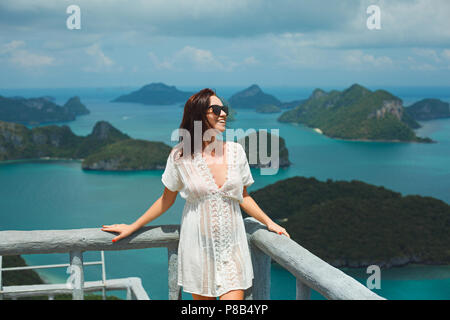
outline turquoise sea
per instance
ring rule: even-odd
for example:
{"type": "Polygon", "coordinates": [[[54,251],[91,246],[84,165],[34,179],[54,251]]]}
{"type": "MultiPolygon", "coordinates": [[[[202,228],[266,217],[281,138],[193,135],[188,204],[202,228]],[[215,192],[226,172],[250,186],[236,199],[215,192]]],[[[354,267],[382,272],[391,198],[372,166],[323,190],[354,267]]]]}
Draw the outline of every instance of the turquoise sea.
{"type": "MultiPolygon", "coordinates": [[[[439,142],[435,144],[368,142],[333,140],[301,125],[284,124],[275,121],[279,114],[259,114],[250,110],[238,110],[237,121],[227,123],[228,128],[257,129],[278,129],[280,134],[286,141],[292,166],[272,176],[260,175],[259,170],[251,169],[255,182],[248,191],[255,190],[282,179],[294,176],[314,177],[319,180],[360,180],[406,194],[416,194],[435,197],[450,204],[450,119],[445,119],[422,122],[423,127],[416,131],[419,136],[427,136],[439,142]]],[[[0,230],[33,230],[95,228],[104,224],[131,223],[146,211],[162,193],[161,171],[131,172],[83,172],[79,161],[36,161],[0,163],[0,230]]],[[[19,95],[27,97],[52,96],[62,105],[70,96],[79,95],[92,114],[79,117],[73,122],[51,124],[68,125],[76,135],[88,135],[97,121],[106,120],[118,129],[134,138],[161,141],[171,145],[170,134],[180,123],[183,109],[178,105],[164,106],[146,106],[137,104],[108,102],[113,98],[137,88],[131,87],[115,88],[19,89],[0,90],[0,95],[9,96],[19,95]]],[[[381,289],[373,290],[388,299],[450,299],[450,266],[409,265],[409,266],[381,270],[381,289]]],[[[163,248],[105,252],[107,278],[138,276],[152,299],[167,299],[167,252],[163,248]]],[[[446,88],[431,88],[383,87],[403,99],[405,106],[429,96],[450,102],[450,90],[446,88]]],[[[271,299],[295,299],[295,278],[288,272],[274,264],[272,268],[271,299]]],[[[308,97],[314,88],[296,88],[262,87],[263,91],[274,95],[284,102],[308,97]]],[[[173,207],[149,225],[176,224],[180,222],[184,202],[179,196],[173,207]]],[[[67,263],[69,254],[46,254],[42,255],[23,255],[28,264],[67,263]]],[[[63,268],[38,271],[47,281],[64,283],[68,275],[63,268]]],[[[341,269],[365,285],[368,277],[364,269],[341,269]]],[[[100,266],[88,266],[85,270],[85,280],[99,280],[101,276],[100,266]]],[[[217,94],[227,98],[244,87],[216,87],[217,94]]],[[[86,252],[85,261],[99,260],[100,252],[86,252]]],[[[177,87],[182,90],[197,91],[202,87],[177,87]]],[[[323,299],[318,293],[313,292],[312,299],[323,299]]],[[[124,298],[124,292],[111,292],[124,298]]],[[[191,299],[190,294],[183,294],[183,299],[191,299]]],[[[322,88],[340,90],[345,88],[322,88]]]]}

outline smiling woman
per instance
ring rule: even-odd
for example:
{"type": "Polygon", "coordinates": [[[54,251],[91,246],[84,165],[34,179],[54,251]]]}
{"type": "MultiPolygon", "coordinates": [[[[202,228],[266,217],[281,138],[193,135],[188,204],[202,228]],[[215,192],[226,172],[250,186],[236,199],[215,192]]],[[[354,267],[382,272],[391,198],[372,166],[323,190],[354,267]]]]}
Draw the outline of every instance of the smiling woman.
{"type": "Polygon", "coordinates": [[[178,285],[183,287],[183,291],[191,293],[194,299],[244,299],[244,290],[252,286],[253,270],[242,214],[240,208],[267,226],[269,230],[290,237],[285,229],[273,222],[258,206],[248,194],[246,188],[254,183],[245,152],[238,142],[215,140],[215,134],[225,131],[227,108],[211,89],[206,88],[190,97],[186,103],[180,128],[192,134],[188,140],[185,135],[181,142],[175,146],[168,156],[166,166],[161,179],[165,187],[163,194],[144,215],[131,225],[118,225],[106,226],[101,230],[121,233],[113,241],[124,238],[160,215],[171,207],[178,193],[186,200],[182,216],[178,252],[178,285]],[[196,138],[202,138],[201,150],[194,149],[196,138]],[[203,135],[208,131],[213,134],[210,141],[203,141],[203,135]],[[194,129],[195,120],[202,124],[202,130],[194,129]],[[214,152],[207,152],[211,146],[214,152]]]}

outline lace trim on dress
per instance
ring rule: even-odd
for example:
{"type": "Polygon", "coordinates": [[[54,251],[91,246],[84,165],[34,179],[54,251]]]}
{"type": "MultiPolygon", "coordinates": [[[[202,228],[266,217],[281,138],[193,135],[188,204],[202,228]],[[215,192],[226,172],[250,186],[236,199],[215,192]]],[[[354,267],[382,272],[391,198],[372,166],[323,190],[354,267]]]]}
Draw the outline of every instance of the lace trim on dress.
{"type": "MultiPolygon", "coordinates": [[[[224,217],[223,223],[225,236],[224,235],[223,240],[222,247],[224,255],[223,264],[225,277],[224,282],[226,287],[235,287],[239,285],[239,279],[237,273],[237,267],[235,262],[232,256],[232,247],[234,244],[231,237],[233,233],[231,220],[233,219],[232,213],[230,209],[232,204],[230,203],[230,199],[226,198],[220,202],[222,205],[222,210],[224,217]]],[[[236,153],[236,148],[232,147],[233,153],[230,160],[229,154],[231,153],[227,153],[228,172],[232,172],[231,168],[234,162],[236,153]]],[[[230,175],[228,175],[227,179],[230,179],[230,175]]],[[[229,144],[226,149],[229,150],[229,144]]]]}
{"type": "MultiPolygon", "coordinates": [[[[215,263],[217,279],[216,283],[217,287],[216,289],[234,287],[239,285],[236,264],[232,257],[232,240],[231,236],[233,232],[231,223],[232,213],[230,209],[231,203],[229,198],[220,196],[211,196],[210,200],[211,216],[211,223],[213,242],[213,251],[215,263]]],[[[197,153],[194,157],[195,164],[200,168],[200,172],[210,189],[213,195],[225,195],[222,191],[231,178],[233,165],[236,159],[236,149],[234,145],[228,144],[226,148],[227,171],[226,180],[220,189],[216,184],[209,168],[201,153],[197,153]]]]}

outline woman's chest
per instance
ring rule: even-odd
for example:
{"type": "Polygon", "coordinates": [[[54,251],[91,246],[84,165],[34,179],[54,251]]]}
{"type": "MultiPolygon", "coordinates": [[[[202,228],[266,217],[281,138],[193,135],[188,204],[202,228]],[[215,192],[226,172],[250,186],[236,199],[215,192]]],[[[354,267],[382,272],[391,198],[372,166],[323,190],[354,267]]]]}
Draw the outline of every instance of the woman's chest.
{"type": "Polygon", "coordinates": [[[196,193],[208,193],[216,191],[229,191],[240,188],[239,167],[235,160],[230,162],[232,153],[229,158],[224,161],[215,161],[211,159],[205,158],[200,155],[196,156],[193,161],[184,163],[181,169],[185,186],[188,192],[190,191],[196,193]]]}
{"type": "Polygon", "coordinates": [[[204,160],[206,164],[207,169],[211,173],[212,179],[213,179],[215,183],[219,188],[223,186],[227,180],[228,174],[228,170],[230,170],[226,161],[225,157],[218,158],[212,157],[204,157],[204,160]]]}

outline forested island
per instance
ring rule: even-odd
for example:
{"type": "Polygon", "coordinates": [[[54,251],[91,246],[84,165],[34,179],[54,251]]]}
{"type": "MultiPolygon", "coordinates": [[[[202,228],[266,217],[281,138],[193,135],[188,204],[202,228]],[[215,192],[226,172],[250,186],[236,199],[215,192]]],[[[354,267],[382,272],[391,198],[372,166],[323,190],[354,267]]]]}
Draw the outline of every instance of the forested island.
{"type": "Polygon", "coordinates": [[[319,128],[327,137],[353,140],[384,141],[419,142],[429,143],[433,141],[429,138],[418,137],[413,130],[422,126],[405,110],[401,99],[384,90],[371,91],[357,84],[355,84],[341,92],[336,90],[326,92],[320,89],[316,89],[307,100],[298,106],[281,114],[277,120],[283,122],[301,123],[313,128],[319,128]]]}
{"type": "Polygon", "coordinates": [[[348,181],[334,181],[330,179],[324,182],[315,179],[296,176],[282,180],[250,193],[259,206],[273,219],[286,228],[293,240],[335,267],[366,267],[373,264],[386,268],[414,263],[429,264],[450,264],[450,206],[443,201],[429,196],[411,195],[404,196],[381,186],[372,185],[356,180],[348,181]]]}
{"type": "Polygon", "coordinates": [[[71,121],[75,120],[77,116],[82,115],[89,114],[90,112],[77,96],[70,98],[62,107],[54,103],[54,99],[50,97],[27,98],[19,97],[6,97],[0,96],[0,120],[10,122],[14,122],[29,125],[34,125],[51,122],[56,122],[71,121]]]}
{"type": "Polygon", "coordinates": [[[249,87],[232,95],[229,99],[229,103],[233,108],[252,109],[265,108],[265,106],[270,105],[278,107],[282,109],[292,108],[302,103],[305,100],[296,100],[288,102],[282,102],[274,96],[263,92],[257,84],[254,84],[249,87]]]}
{"type": "Polygon", "coordinates": [[[125,95],[122,95],[111,101],[114,102],[126,102],[139,103],[147,105],[167,105],[174,104],[187,101],[189,97],[195,93],[193,92],[186,92],[178,90],[175,86],[169,86],[163,83],[152,83],[145,85],[138,90],[137,90],[125,95]]]}
{"type": "MultiPolygon", "coordinates": [[[[279,112],[283,109],[294,108],[306,100],[295,100],[287,102],[282,102],[272,95],[263,92],[257,84],[254,84],[249,87],[232,95],[230,98],[226,99],[218,94],[224,105],[228,106],[230,111],[227,120],[234,121],[237,113],[236,109],[242,108],[247,109],[256,109],[257,112],[279,112]]],[[[186,101],[196,92],[186,92],[178,90],[175,86],[169,86],[160,82],[158,83],[151,83],[142,87],[138,90],[132,92],[118,97],[111,102],[126,102],[139,103],[147,105],[164,105],[175,104],[182,102],[178,107],[184,108],[186,101]]]]}
{"type": "MultiPolygon", "coordinates": [[[[114,127],[106,121],[100,121],[96,123],[91,133],[85,137],[75,135],[67,125],[60,126],[54,125],[30,128],[20,124],[0,121],[0,161],[10,160],[39,159],[61,159],[82,160],[81,166],[83,170],[120,171],[163,170],[172,147],[162,142],[134,139],[114,127]]],[[[284,139],[279,137],[279,167],[289,166],[288,153],[284,139]]],[[[268,154],[270,157],[271,143],[269,131],[267,135],[268,147],[268,154]]],[[[262,165],[258,157],[258,163],[250,165],[254,167],[265,167],[269,165],[262,165]]],[[[249,134],[244,138],[248,156],[249,134]]],[[[255,137],[257,142],[259,138],[259,131],[255,137]]]]}
{"type": "Polygon", "coordinates": [[[52,125],[29,129],[23,125],[15,123],[0,121],[0,160],[34,159],[45,158],[82,159],[82,170],[98,170],[119,171],[164,169],[171,147],[161,142],[155,142],[130,138],[129,136],[121,132],[106,121],[100,121],[96,123],[91,133],[85,137],[75,135],[67,125],[60,126],[52,125]]]}
{"type": "Polygon", "coordinates": [[[282,111],[280,107],[275,105],[267,104],[263,104],[265,105],[258,106],[255,110],[256,112],[263,113],[277,113],[282,111]]]}
{"type": "Polygon", "coordinates": [[[438,99],[423,99],[407,107],[406,108],[407,113],[416,120],[420,120],[423,121],[437,119],[446,118],[450,118],[450,103],[442,101],[438,99]]]}
{"type": "MultiPolygon", "coordinates": [[[[237,140],[237,142],[244,146],[245,154],[246,152],[247,160],[251,168],[266,168],[272,166],[271,162],[264,164],[261,161],[260,156],[259,143],[261,132],[259,129],[258,131],[249,134],[242,138],[237,140]],[[256,145],[256,154],[252,155],[250,148],[250,141],[256,145]],[[253,162],[253,157],[255,157],[256,161],[257,162],[253,162]]],[[[284,138],[278,136],[279,141],[278,150],[278,158],[279,160],[278,167],[283,168],[290,166],[291,162],[289,160],[289,154],[284,138]]],[[[272,148],[271,143],[272,135],[268,130],[266,134],[267,138],[267,146],[266,153],[267,157],[271,157],[272,152],[272,148]]]]}

